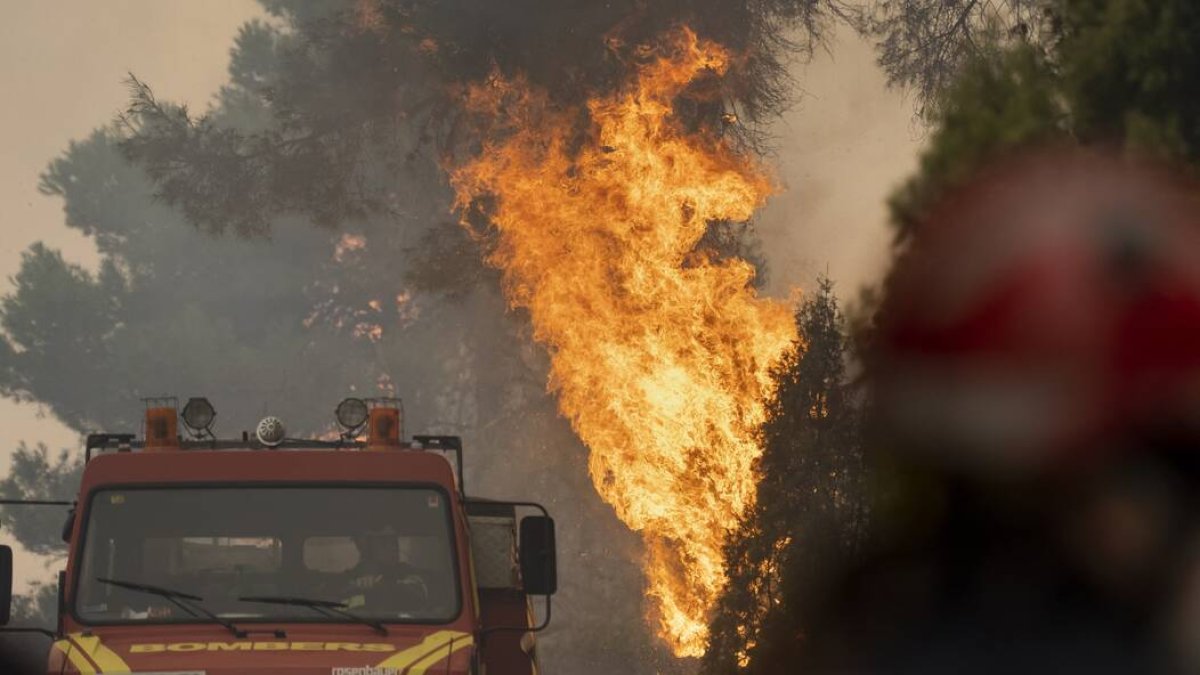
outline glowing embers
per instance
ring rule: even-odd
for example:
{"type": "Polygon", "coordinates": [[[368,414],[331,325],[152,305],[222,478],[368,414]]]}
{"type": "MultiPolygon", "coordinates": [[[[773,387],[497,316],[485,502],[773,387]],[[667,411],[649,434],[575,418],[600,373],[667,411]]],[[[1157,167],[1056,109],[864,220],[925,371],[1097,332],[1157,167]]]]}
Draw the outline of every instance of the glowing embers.
{"type": "Polygon", "coordinates": [[[479,156],[451,172],[463,218],[485,215],[496,236],[488,262],[501,270],[509,303],[529,310],[535,337],[552,355],[550,387],[558,394],[560,407],[590,450],[589,468],[597,489],[624,522],[644,535],[652,620],[677,654],[693,656],[703,652],[709,611],[725,582],[721,542],[754,498],[753,463],[760,453],[755,434],[772,387],[769,367],[795,337],[789,306],[755,297],[752,265],[742,260],[717,260],[694,251],[711,221],[746,221],[771,192],[770,182],[756,164],[707,132],[686,130],[674,116],[673,101],[696,79],[725,70],[728,54],[684,29],[670,36],[654,58],[632,71],[627,88],[587,102],[588,129],[580,133],[580,113],[553,106],[544,92],[498,76],[467,91],[467,106],[490,125],[479,156]]]}

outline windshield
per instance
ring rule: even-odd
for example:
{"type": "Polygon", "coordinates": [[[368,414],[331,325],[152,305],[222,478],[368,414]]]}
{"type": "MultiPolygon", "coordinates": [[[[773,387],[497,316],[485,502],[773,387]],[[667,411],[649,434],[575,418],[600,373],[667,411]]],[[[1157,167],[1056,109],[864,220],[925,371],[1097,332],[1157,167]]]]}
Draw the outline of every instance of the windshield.
{"type": "Polygon", "coordinates": [[[87,623],[202,621],[161,595],[139,591],[99,579],[146,585],[201,598],[198,604],[219,616],[247,621],[350,621],[349,616],[331,616],[304,605],[255,602],[238,598],[299,598],[339,604],[355,616],[387,622],[446,622],[457,616],[459,607],[448,504],[440,489],[400,487],[247,487],[175,488],[102,490],[93,495],[86,528],[75,606],[77,616],[87,623]]]}

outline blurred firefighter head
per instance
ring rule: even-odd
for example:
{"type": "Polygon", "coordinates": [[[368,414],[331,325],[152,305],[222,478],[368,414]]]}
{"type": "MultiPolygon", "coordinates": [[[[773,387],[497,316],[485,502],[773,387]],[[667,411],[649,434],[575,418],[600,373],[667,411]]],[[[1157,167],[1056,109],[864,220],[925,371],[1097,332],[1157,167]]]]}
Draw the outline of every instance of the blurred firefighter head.
{"type": "Polygon", "coordinates": [[[1082,152],[1059,151],[1019,157],[986,171],[942,203],[915,232],[892,277],[888,302],[881,312],[880,402],[885,424],[912,450],[943,454],[930,460],[967,470],[1025,474],[1094,463],[1136,441],[1196,438],[1200,417],[1200,214],[1194,190],[1163,170],[1139,163],[1082,152]]]}
{"type": "Polygon", "coordinates": [[[1148,162],[1083,150],[1055,149],[1022,154],[985,169],[941,202],[913,233],[889,281],[888,296],[880,312],[875,365],[876,438],[920,491],[907,490],[914,521],[940,522],[957,510],[975,511],[980,537],[1007,531],[1086,580],[1091,592],[1137,613],[1158,614],[1177,593],[1195,533],[1191,504],[1200,470],[1200,191],[1176,174],[1148,162]]]}

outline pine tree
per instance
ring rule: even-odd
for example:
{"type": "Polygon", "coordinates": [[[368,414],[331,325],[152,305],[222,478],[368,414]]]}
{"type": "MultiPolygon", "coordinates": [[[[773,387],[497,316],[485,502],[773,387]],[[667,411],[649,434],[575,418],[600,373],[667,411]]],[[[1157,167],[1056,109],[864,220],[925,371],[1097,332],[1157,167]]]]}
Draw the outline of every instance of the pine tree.
{"type": "Polygon", "coordinates": [[[858,547],[865,533],[866,517],[863,488],[865,477],[861,438],[861,410],[846,376],[846,339],[843,319],[830,279],[820,279],[817,293],[797,310],[798,341],[780,362],[774,373],[778,388],[761,433],[765,449],[758,466],[760,475],[756,503],[726,547],[728,585],[711,626],[711,638],[701,671],[710,675],[752,671],[762,654],[770,652],[776,642],[793,640],[802,626],[804,605],[809,588],[858,547]]]}

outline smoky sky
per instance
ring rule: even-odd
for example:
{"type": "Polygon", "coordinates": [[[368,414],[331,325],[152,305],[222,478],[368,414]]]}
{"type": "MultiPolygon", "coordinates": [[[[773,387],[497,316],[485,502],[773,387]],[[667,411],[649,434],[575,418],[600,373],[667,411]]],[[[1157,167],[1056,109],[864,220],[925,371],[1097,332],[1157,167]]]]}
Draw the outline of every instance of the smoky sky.
{"type": "MultiPolygon", "coordinates": [[[[38,193],[38,177],[51,159],[65,151],[70,141],[84,137],[96,127],[105,124],[126,104],[127,90],[122,81],[126,72],[134,68],[163,83],[164,93],[202,110],[226,77],[229,49],[239,24],[264,13],[254,0],[207,0],[203,3],[162,3],[155,0],[110,0],[103,3],[80,3],[57,0],[15,3],[5,7],[6,20],[0,25],[0,85],[10,103],[0,110],[0,278],[7,280],[18,271],[21,252],[37,240],[62,251],[67,259],[93,269],[98,261],[94,244],[77,230],[63,226],[63,201],[38,193]]],[[[18,404],[9,399],[0,399],[0,472],[7,472],[10,454],[20,441],[47,443],[52,448],[75,448],[79,441],[76,433],[35,404],[18,404]]],[[[18,555],[17,588],[33,578],[50,577],[35,557],[18,555]]]]}

